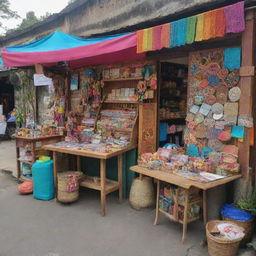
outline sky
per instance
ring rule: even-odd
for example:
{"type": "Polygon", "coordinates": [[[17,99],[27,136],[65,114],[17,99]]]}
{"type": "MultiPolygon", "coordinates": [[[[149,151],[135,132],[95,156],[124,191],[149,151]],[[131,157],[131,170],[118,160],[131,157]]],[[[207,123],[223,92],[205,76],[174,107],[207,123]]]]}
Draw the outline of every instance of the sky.
{"type": "Polygon", "coordinates": [[[10,4],[10,9],[17,12],[21,18],[22,19],[19,19],[1,20],[4,26],[10,28],[8,29],[14,28],[19,24],[20,24],[22,20],[26,15],[26,13],[30,11],[34,11],[36,16],[39,17],[43,15],[47,12],[53,13],[57,13],[59,12],[68,4],[69,0],[9,0],[10,4]]]}

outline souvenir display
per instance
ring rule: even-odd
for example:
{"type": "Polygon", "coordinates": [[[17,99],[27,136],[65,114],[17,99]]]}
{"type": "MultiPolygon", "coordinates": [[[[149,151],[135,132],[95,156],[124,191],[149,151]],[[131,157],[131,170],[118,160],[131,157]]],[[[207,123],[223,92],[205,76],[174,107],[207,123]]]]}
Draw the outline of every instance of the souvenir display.
{"type": "Polygon", "coordinates": [[[114,100],[119,101],[117,100],[124,101],[137,101],[138,99],[138,95],[136,93],[135,88],[120,88],[118,89],[112,89],[111,94],[110,92],[107,96],[107,100],[114,100]]]}
{"type": "Polygon", "coordinates": [[[215,174],[218,169],[218,174],[228,174],[238,172],[239,168],[237,161],[237,156],[230,155],[230,153],[225,151],[228,144],[235,143],[233,138],[243,139],[244,135],[244,127],[252,127],[253,121],[248,117],[238,117],[239,100],[241,95],[241,90],[237,85],[239,81],[239,69],[235,68],[227,56],[236,54],[236,66],[240,61],[239,49],[229,48],[231,49],[220,49],[196,52],[191,54],[189,66],[188,97],[193,99],[193,104],[189,106],[186,119],[188,128],[185,137],[185,143],[187,143],[187,153],[191,156],[198,156],[200,151],[202,155],[205,142],[208,148],[220,155],[215,168],[215,174]],[[203,120],[201,114],[205,116],[203,120]],[[202,95],[205,97],[198,97],[202,95]]]}
{"type": "Polygon", "coordinates": [[[34,127],[36,128],[20,128],[16,129],[15,136],[27,138],[34,138],[46,136],[61,135],[63,135],[65,130],[64,127],[59,127],[48,125],[38,125],[34,127]]]}
{"type": "Polygon", "coordinates": [[[236,174],[239,172],[239,165],[237,162],[238,157],[237,153],[238,153],[237,149],[227,146],[223,147],[223,151],[219,152],[213,151],[212,147],[202,147],[202,150],[194,144],[191,144],[187,146],[186,154],[184,149],[176,146],[171,149],[163,148],[159,148],[157,152],[153,153],[142,153],[139,159],[138,163],[140,166],[154,170],[160,170],[178,175],[183,176],[190,179],[196,180],[203,183],[218,179],[223,178],[223,176],[228,176],[236,174]],[[221,176],[218,175],[221,173],[221,176]]]}
{"type": "Polygon", "coordinates": [[[154,98],[154,92],[157,88],[157,79],[156,66],[154,65],[144,65],[141,71],[142,78],[143,79],[139,81],[137,85],[137,93],[140,101],[141,101],[154,98]]]}
{"type": "MultiPolygon", "coordinates": [[[[184,215],[185,194],[185,190],[176,186],[167,184],[164,183],[161,187],[160,190],[159,208],[168,213],[178,220],[183,221],[184,215]]],[[[193,219],[198,217],[200,212],[200,203],[196,203],[192,204],[190,202],[188,212],[188,219],[193,219]]],[[[199,201],[200,197],[199,194],[199,190],[195,189],[190,193],[189,200],[189,202],[195,201],[199,201]]]]}

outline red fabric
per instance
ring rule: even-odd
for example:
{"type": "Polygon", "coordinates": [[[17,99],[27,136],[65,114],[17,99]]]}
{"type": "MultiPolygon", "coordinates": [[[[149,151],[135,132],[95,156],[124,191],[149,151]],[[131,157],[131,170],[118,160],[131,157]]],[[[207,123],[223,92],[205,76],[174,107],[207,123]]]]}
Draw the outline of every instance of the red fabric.
{"type": "Polygon", "coordinates": [[[226,22],[224,12],[224,8],[220,8],[216,10],[216,15],[215,32],[215,36],[218,37],[223,37],[225,34],[225,28],[226,22]]]}
{"type": "MultiPolygon", "coordinates": [[[[87,63],[87,58],[101,57],[103,59],[98,63],[105,63],[104,56],[110,56],[107,54],[113,54],[115,60],[115,52],[120,59],[120,52],[129,49],[133,49],[131,50],[135,53],[131,55],[136,58],[140,58],[142,56],[137,56],[136,52],[137,38],[136,33],[132,33],[122,37],[99,43],[86,46],[79,47],[68,49],[56,51],[44,52],[29,52],[25,53],[9,52],[4,49],[2,52],[2,57],[4,62],[4,66],[8,67],[12,67],[29,66],[38,63],[44,64],[45,63],[52,63],[62,61],[69,61],[85,59],[83,60],[87,63]]],[[[131,60],[130,56],[127,56],[124,54],[122,59],[123,61],[127,59],[131,60]]]]}
{"type": "Polygon", "coordinates": [[[75,60],[70,62],[70,67],[73,68],[87,66],[101,64],[106,64],[127,61],[137,60],[145,58],[145,53],[139,54],[136,53],[136,45],[135,47],[123,50],[118,52],[105,54],[103,55],[95,56],[88,58],[75,60]]]}
{"type": "Polygon", "coordinates": [[[152,39],[153,43],[152,41],[153,45],[153,50],[160,50],[161,48],[161,36],[162,26],[155,26],[157,27],[153,27],[153,34],[152,38],[154,39],[152,39]]]}

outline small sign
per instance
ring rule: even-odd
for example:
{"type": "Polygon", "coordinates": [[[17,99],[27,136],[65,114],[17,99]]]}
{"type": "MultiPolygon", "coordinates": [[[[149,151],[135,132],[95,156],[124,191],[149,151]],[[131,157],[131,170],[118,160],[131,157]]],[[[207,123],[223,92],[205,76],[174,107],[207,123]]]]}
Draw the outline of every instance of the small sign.
{"type": "Polygon", "coordinates": [[[34,85],[37,86],[52,86],[53,82],[51,78],[47,77],[43,74],[34,74],[34,85]]]}

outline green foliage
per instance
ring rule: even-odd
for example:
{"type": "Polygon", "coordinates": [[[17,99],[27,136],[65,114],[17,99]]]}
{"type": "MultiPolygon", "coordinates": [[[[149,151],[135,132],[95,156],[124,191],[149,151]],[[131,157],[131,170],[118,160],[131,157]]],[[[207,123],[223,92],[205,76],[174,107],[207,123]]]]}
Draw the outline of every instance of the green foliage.
{"type": "Polygon", "coordinates": [[[19,106],[16,110],[15,115],[16,123],[16,127],[18,128],[22,127],[25,121],[25,116],[26,112],[24,107],[23,106],[19,106]]]}
{"type": "Polygon", "coordinates": [[[52,14],[48,12],[47,12],[43,15],[38,18],[33,11],[30,11],[26,13],[26,19],[25,17],[22,21],[16,28],[7,30],[6,33],[6,35],[10,34],[16,31],[23,30],[39,22],[44,20],[50,16],[52,14]]]}
{"type": "MultiPolygon", "coordinates": [[[[11,10],[10,8],[10,4],[9,0],[0,0],[0,19],[4,19],[19,18],[19,16],[16,12],[11,10]]],[[[1,21],[0,23],[0,27],[3,28],[3,25],[1,21]]]]}
{"type": "Polygon", "coordinates": [[[245,210],[250,212],[254,215],[256,215],[256,192],[254,193],[253,193],[251,197],[247,199],[242,199],[238,200],[237,205],[240,209],[245,210]]]}
{"type": "Polygon", "coordinates": [[[26,18],[23,19],[20,25],[18,25],[17,29],[20,30],[26,29],[27,28],[33,25],[38,22],[39,22],[39,19],[36,17],[34,12],[32,11],[26,13],[26,18]]]}

